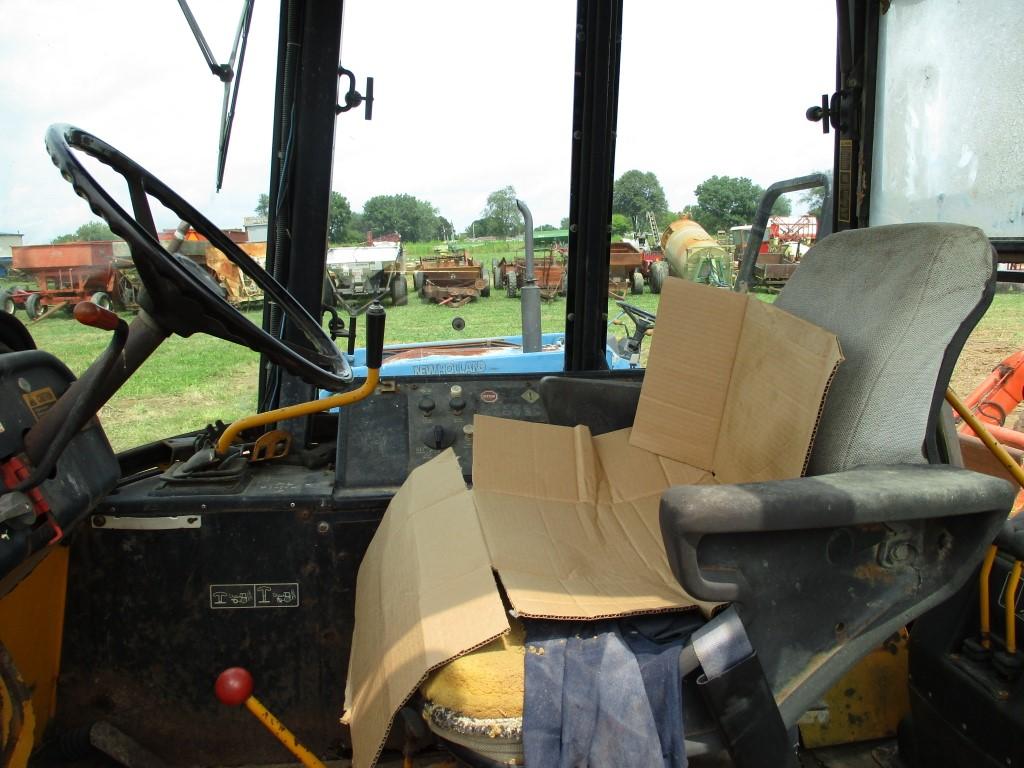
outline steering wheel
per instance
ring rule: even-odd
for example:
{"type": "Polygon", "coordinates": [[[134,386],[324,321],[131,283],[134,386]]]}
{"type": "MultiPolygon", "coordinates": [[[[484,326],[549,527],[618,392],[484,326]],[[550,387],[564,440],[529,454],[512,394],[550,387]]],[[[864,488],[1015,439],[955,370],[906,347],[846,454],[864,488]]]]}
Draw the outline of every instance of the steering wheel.
{"type": "Polygon", "coordinates": [[[624,313],[630,317],[636,323],[641,323],[649,327],[653,327],[656,322],[656,314],[636,306],[617,299],[616,303],[624,313]]]}
{"type": "Polygon", "coordinates": [[[321,325],[270,275],[232,241],[223,232],[159,179],[101,139],[67,124],[55,124],[47,130],[45,142],[52,161],[75,190],[108,225],[113,232],[126,240],[145,290],[139,303],[164,331],[186,337],[200,331],[253,349],[284,369],[318,387],[333,390],[343,389],[354,378],[347,359],[321,325]],[[147,195],[153,197],[189,224],[263,289],[265,299],[280,306],[287,329],[304,340],[304,345],[286,343],[254,324],[226,300],[220,287],[198,264],[183,255],[170,253],[160,244],[147,195]],[[126,181],[134,213],[130,216],[85,169],[71,149],[78,150],[113,169],[126,181]]]}

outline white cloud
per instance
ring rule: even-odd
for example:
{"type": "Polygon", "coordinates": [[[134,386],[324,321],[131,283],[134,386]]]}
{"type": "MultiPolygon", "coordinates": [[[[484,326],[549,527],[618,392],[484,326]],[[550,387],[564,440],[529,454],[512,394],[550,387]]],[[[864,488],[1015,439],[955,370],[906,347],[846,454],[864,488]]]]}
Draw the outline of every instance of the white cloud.
{"type": "MultiPolygon", "coordinates": [[[[532,208],[537,223],[554,223],[567,214],[576,3],[531,1],[517,4],[464,0],[439,3],[357,0],[347,3],[341,62],[357,74],[361,91],[367,74],[375,77],[377,99],[372,123],[353,110],[338,120],[332,185],[358,208],[371,195],[406,192],[430,201],[461,228],[479,215],[489,192],[511,183],[532,208]]],[[[0,0],[2,18],[18,20],[0,50],[0,96],[4,109],[0,164],[0,230],[25,231],[27,242],[41,242],[94,217],[56,173],[43,150],[42,137],[49,122],[72,122],[101,136],[156,174],[222,226],[238,226],[268,186],[278,19],[275,4],[257,2],[223,192],[213,192],[222,86],[209,72],[176,3],[0,0]]],[[[803,118],[803,112],[834,84],[834,6],[812,0],[794,3],[791,9],[752,0],[707,3],[625,0],[616,173],[635,167],[657,173],[674,209],[691,202],[695,185],[712,173],[749,176],[761,184],[831,166],[831,140],[803,118]]],[[[193,1],[191,5],[217,58],[224,61],[229,52],[242,2],[193,1]]]]}

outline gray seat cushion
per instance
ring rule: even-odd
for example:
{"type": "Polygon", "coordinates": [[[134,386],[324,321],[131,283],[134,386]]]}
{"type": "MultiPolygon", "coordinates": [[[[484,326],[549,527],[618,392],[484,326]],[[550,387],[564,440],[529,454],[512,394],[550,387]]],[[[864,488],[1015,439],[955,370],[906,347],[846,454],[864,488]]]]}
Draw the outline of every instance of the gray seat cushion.
{"type": "Polygon", "coordinates": [[[809,466],[809,475],[828,473],[864,464],[922,463],[939,460],[934,424],[953,366],[972,327],[991,301],[995,263],[992,247],[981,229],[952,224],[906,224],[840,232],[821,241],[808,252],[776,303],[780,307],[837,334],[846,360],[839,368],[823,411],[809,466]]]}

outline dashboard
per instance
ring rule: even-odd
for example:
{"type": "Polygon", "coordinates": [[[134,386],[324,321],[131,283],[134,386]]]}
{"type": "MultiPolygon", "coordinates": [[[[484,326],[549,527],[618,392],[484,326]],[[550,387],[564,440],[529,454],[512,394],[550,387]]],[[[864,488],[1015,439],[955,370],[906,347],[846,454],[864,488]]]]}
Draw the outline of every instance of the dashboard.
{"type": "Polygon", "coordinates": [[[450,448],[454,449],[467,480],[472,474],[473,420],[477,414],[534,422],[549,422],[549,418],[539,378],[428,379],[418,378],[384,381],[377,395],[345,408],[339,415],[337,461],[337,479],[339,488],[400,485],[411,470],[450,448]]]}

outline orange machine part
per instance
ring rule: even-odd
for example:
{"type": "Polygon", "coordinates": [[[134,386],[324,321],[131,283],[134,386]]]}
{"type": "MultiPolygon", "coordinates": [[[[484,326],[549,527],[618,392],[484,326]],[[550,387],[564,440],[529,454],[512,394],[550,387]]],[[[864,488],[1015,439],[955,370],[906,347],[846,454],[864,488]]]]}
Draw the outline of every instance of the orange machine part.
{"type": "MultiPolygon", "coordinates": [[[[1020,449],[1024,449],[1024,434],[1006,426],[1006,418],[1024,399],[1024,348],[1006,358],[998,364],[980,385],[964,399],[964,404],[983,422],[989,425],[989,430],[1000,443],[1020,449]]],[[[963,434],[975,434],[966,424],[959,428],[963,434]]]]}
{"type": "MultiPolygon", "coordinates": [[[[981,384],[964,399],[964,404],[985,426],[995,440],[1012,451],[1024,451],[1024,432],[1013,429],[1006,425],[1006,419],[1024,399],[1024,348],[1007,357],[997,365],[981,384]]],[[[1016,498],[1011,515],[1024,512],[1024,488],[1016,498]]],[[[975,433],[965,422],[957,428],[962,435],[976,437],[975,433]]]]}

